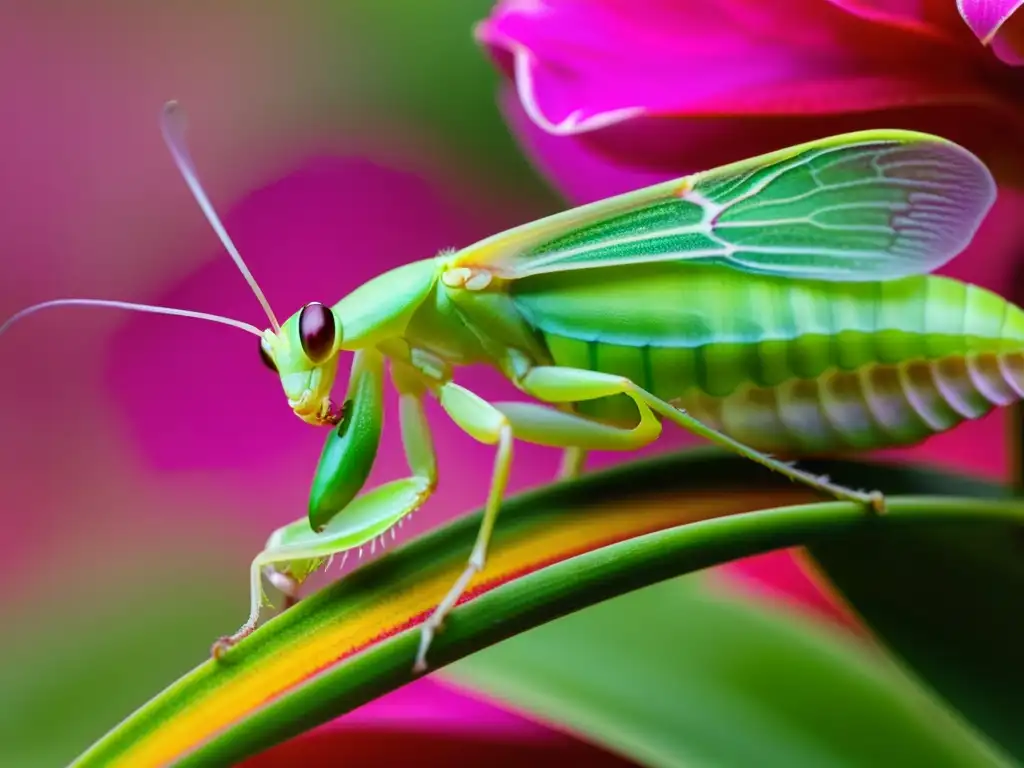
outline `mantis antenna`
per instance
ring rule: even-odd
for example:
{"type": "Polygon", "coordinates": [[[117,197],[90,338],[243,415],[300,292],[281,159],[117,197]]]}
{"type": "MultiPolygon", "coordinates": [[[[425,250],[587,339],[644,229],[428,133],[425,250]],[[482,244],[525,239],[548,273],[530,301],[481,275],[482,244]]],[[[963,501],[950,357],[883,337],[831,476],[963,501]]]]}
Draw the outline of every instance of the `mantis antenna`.
{"type": "Polygon", "coordinates": [[[262,337],[260,330],[250,324],[217,315],[188,310],[102,299],[67,298],[47,301],[30,306],[16,313],[0,326],[0,336],[14,323],[25,316],[40,310],[52,307],[63,306],[88,306],[105,307],[151,313],[187,317],[210,321],[238,328],[258,336],[262,337]]]}
{"type": "MultiPolygon", "coordinates": [[[[184,140],[185,116],[176,101],[169,101],[164,106],[161,122],[163,136],[176,164],[206,217],[260,302],[275,333],[280,333],[281,328],[264,295],[233,244],[205,194],[196,174],[184,140]]],[[[68,298],[45,301],[28,307],[16,313],[0,325],[0,336],[15,322],[42,309],[63,306],[83,306],[102,307],[201,319],[237,328],[262,338],[263,334],[258,328],[247,323],[218,315],[189,310],[103,299],[68,298]]]]}
{"type": "Polygon", "coordinates": [[[164,139],[179,169],[205,216],[248,283],[262,306],[275,333],[280,334],[281,328],[265,296],[234,245],[204,191],[196,173],[184,136],[186,125],[185,113],[176,101],[171,100],[164,105],[161,123],[164,139]]]}

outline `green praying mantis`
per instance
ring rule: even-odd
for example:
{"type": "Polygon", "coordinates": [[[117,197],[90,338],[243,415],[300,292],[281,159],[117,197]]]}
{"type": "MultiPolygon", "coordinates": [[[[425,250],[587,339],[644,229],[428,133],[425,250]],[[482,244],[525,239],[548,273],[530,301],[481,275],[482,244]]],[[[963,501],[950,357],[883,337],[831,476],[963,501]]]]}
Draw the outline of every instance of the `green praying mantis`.
{"type": "Polygon", "coordinates": [[[872,514],[885,511],[882,493],[842,487],[779,458],[914,444],[1024,396],[1024,311],[990,291],[932,273],[967,247],[995,199],[996,185],[986,166],[966,149],[936,136],[900,130],[864,131],[817,140],[579,207],[385,272],[330,305],[311,301],[280,324],[204,194],[185,144],[183,114],[173,101],[162,114],[164,138],[193,195],[264,309],[270,327],[264,330],[237,320],[185,310],[96,299],[62,299],[28,307],[0,328],[40,308],[67,305],[104,306],[200,318],[237,327],[258,337],[261,360],[279,376],[289,407],[305,422],[330,429],[314,478],[307,515],[274,532],[251,566],[251,617],[238,632],[214,644],[215,657],[256,628],[266,598],[263,577],[294,601],[304,580],[331,559],[373,544],[425,503],[439,481],[424,402],[434,397],[451,420],[478,442],[495,447],[495,461],[479,534],[463,572],[423,624],[414,669],[422,673],[432,639],[474,575],[483,570],[517,440],[565,449],[559,476],[572,477],[583,470],[588,450],[635,450],[657,439],[666,421],[826,495],[863,504],[872,514]],[[409,476],[363,492],[381,438],[385,369],[395,386],[409,476]],[[455,382],[458,367],[483,363],[501,372],[530,402],[490,402],[455,382]],[[342,352],[354,354],[342,404],[331,399],[342,352]]]}

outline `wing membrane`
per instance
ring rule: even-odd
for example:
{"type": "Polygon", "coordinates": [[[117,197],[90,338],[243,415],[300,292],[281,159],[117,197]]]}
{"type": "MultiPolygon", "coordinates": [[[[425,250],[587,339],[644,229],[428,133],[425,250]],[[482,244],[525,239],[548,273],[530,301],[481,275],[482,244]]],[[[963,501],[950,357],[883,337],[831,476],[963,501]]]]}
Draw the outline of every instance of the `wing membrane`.
{"type": "Polygon", "coordinates": [[[699,261],[726,264],[742,271],[777,274],[797,278],[842,281],[884,280],[934,271],[959,254],[970,242],[995,199],[997,186],[985,165],[966,149],[938,137],[905,131],[869,131],[838,136],[801,145],[573,209],[497,235],[457,253],[456,265],[484,267],[510,280],[544,272],[595,268],[653,261],[699,261]]]}

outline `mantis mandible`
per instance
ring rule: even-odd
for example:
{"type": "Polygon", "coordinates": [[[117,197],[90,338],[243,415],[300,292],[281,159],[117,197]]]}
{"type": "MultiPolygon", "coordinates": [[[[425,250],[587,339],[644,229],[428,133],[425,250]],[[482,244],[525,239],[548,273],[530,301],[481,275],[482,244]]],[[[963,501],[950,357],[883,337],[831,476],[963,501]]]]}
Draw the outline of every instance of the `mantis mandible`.
{"type": "Polygon", "coordinates": [[[464,571],[422,626],[414,670],[424,671],[430,642],[474,575],[485,568],[489,540],[503,499],[516,440],[565,449],[560,477],[580,473],[589,450],[634,450],[655,441],[667,421],[826,495],[863,504],[872,514],[885,511],[881,493],[842,487],[777,458],[913,444],[1024,397],[1024,311],[985,289],[932,273],[967,247],[996,198],[995,182],[985,165],[966,149],[936,136],[900,130],[865,131],[821,139],[579,207],[383,273],[331,304],[310,302],[280,324],[206,197],[186,147],[182,111],[170,101],[161,124],[167,145],[199,206],[262,305],[269,329],[205,313],[100,299],[61,299],[28,307],[0,327],[42,308],[66,305],[103,306],[199,318],[237,327],[258,337],[261,361],[279,376],[288,405],[303,422],[330,429],[314,479],[307,515],[274,532],[251,566],[251,617],[239,631],[213,645],[217,657],[256,627],[264,601],[263,576],[294,600],[303,581],[330,559],[375,542],[425,503],[439,481],[424,401],[434,397],[451,420],[480,443],[495,447],[495,462],[479,534],[464,571]],[[395,384],[409,476],[361,493],[375,458],[382,425],[385,368],[395,384]],[[531,402],[489,402],[454,381],[459,366],[482,363],[501,371],[531,402]],[[332,394],[341,352],[354,353],[345,396],[338,406],[332,394]]]}

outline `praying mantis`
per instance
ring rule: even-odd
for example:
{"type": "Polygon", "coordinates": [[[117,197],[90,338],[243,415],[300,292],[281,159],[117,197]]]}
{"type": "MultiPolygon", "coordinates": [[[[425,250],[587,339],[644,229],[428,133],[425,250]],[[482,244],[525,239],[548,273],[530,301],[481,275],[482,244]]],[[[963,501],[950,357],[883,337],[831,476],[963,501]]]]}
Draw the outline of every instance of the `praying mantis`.
{"type": "Polygon", "coordinates": [[[589,450],[631,451],[654,442],[668,422],[832,498],[857,502],[871,514],[885,512],[882,493],[843,487],[780,459],[913,444],[1024,397],[1024,311],[986,289],[932,273],[968,246],[995,200],[996,185],[986,166],[966,149],[937,136],[902,130],[861,131],[817,140],[588,204],[386,271],[331,304],[312,301],[280,323],[203,192],[185,141],[184,113],[170,101],[161,117],[165,141],[192,194],[264,310],[270,328],[194,311],[100,299],[58,299],[26,308],[0,328],[42,308],[70,305],[109,307],[190,317],[226,324],[255,335],[262,362],[278,376],[289,406],[303,422],[330,429],[312,484],[308,514],[273,532],[251,565],[251,617],[237,632],[214,643],[216,658],[256,628],[266,599],[264,577],[292,601],[304,581],[333,557],[360,549],[388,533],[427,501],[440,479],[424,404],[431,397],[457,426],[496,453],[479,533],[464,570],[422,626],[413,670],[423,673],[431,641],[473,577],[486,566],[489,541],[502,504],[516,440],[565,449],[559,478],[581,473],[589,450]],[[385,375],[394,383],[409,475],[363,492],[381,436],[385,375]],[[492,403],[455,382],[458,368],[478,363],[493,367],[531,400],[492,403]],[[349,378],[339,405],[332,396],[342,353],[353,353],[349,378]]]}

